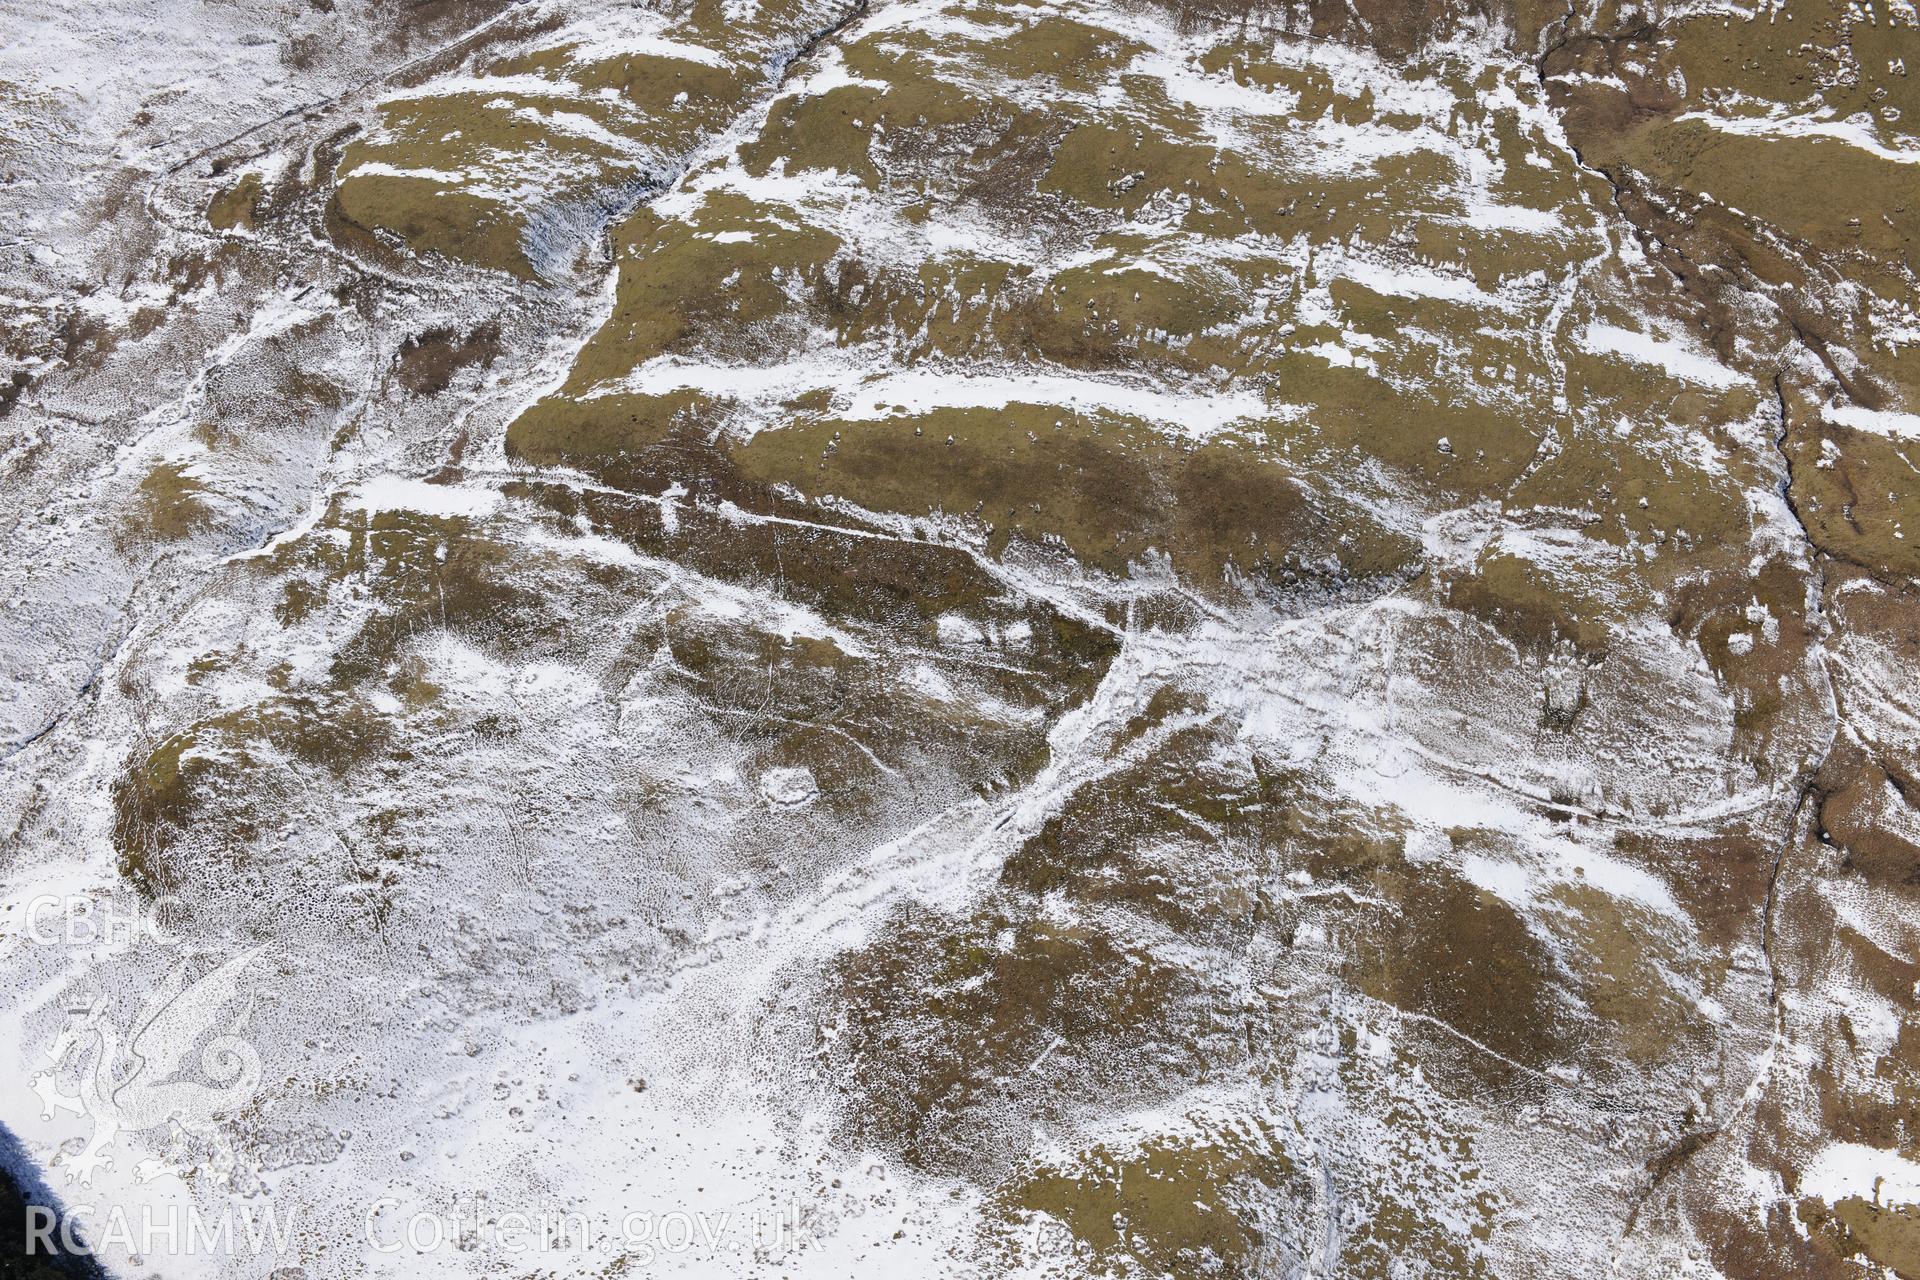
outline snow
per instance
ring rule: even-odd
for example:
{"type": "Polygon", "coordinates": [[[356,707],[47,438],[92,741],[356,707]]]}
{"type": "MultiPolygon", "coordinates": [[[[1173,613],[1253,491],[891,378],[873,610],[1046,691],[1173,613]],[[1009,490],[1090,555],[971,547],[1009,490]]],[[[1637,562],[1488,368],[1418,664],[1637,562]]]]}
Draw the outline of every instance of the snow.
{"type": "Polygon", "coordinates": [[[1727,367],[1689,343],[1673,339],[1665,339],[1614,325],[1596,322],[1588,326],[1580,336],[1580,345],[1592,353],[1621,355],[1638,362],[1660,367],[1673,376],[1711,387],[1726,389],[1749,383],[1749,378],[1727,367]]]}
{"type": "Polygon", "coordinates": [[[1701,122],[1719,132],[1746,137],[1789,139],[1817,138],[1837,141],[1886,161],[1898,164],[1920,164],[1920,147],[1903,138],[1891,146],[1877,137],[1871,116],[1865,113],[1838,119],[1793,114],[1776,106],[1769,114],[1757,116],[1699,112],[1687,112],[1676,117],[1675,123],[1701,122]]]}
{"type": "Polygon", "coordinates": [[[1874,410],[1855,405],[1830,405],[1821,410],[1824,417],[1843,426],[1897,438],[1920,438],[1920,414],[1890,410],[1874,410]]]}
{"type": "Polygon", "coordinates": [[[1077,411],[1124,415],[1169,428],[1185,438],[1201,440],[1268,415],[1265,400],[1253,391],[1176,392],[1116,379],[1049,372],[996,374],[918,367],[873,374],[869,362],[837,356],[798,359],[785,364],[755,367],[697,362],[670,356],[652,359],[617,381],[596,386],[591,396],[624,393],[657,395],[680,389],[749,402],[770,411],[812,389],[825,388],[834,393],[833,414],[849,420],[876,420],[899,414],[923,414],[936,409],[1002,408],[1013,403],[1056,405],[1077,411]]]}
{"type": "MultiPolygon", "coordinates": [[[[1317,456],[1304,476],[1426,546],[1425,573],[1403,584],[1342,583],[1282,600],[1181,579],[1157,551],[1113,576],[1021,544],[989,555],[977,528],[786,495],[772,516],[694,467],[657,497],[505,458],[505,423],[562,382],[583,338],[613,308],[611,290],[467,297],[436,268],[384,293],[325,368],[356,398],[314,434],[319,462],[251,471],[193,438],[208,370],[244,373],[261,349],[342,307],[278,305],[206,317],[207,350],[166,359],[199,383],[83,479],[130,487],[158,457],[220,482],[267,475],[239,533],[210,535],[129,580],[87,579],[129,633],[56,649],[95,689],[19,768],[7,814],[50,853],[11,868],[7,895],[114,886],[113,787],[147,742],[188,725],[328,690],[339,654],[396,601],[371,574],[329,568],[376,513],[477,522],[540,626],[526,643],[425,616],[412,618],[392,666],[341,694],[408,753],[335,778],[259,743],[265,894],[228,885],[232,915],[280,944],[253,1023],[266,1058],[300,1077],[272,1118],[319,1133],[253,1135],[302,1150],[243,1192],[203,1179],[195,1195],[328,1207],[394,1195],[383,1229],[487,1186],[493,1210],[573,1209],[617,1233],[620,1212],[762,1215],[805,1203],[819,1232],[792,1275],[959,1275],[994,1192],[850,1149],[805,1055],[846,1030],[822,975],[906,908],[965,914],[1001,904],[1004,863],[1085,801],[1168,764],[1213,770],[1249,798],[1280,768],[1286,804],[1405,855],[1406,874],[1456,879],[1506,901],[1556,953],[1597,893],[1648,951],[1660,982],[1713,1027],[1715,1061],[1746,1066],[1767,1008],[1757,958],[1702,945],[1660,864],[1630,840],[1766,820],[1779,801],[1732,738],[1734,700],[1657,610],[1628,601],[1607,663],[1570,674],[1565,655],[1522,654],[1493,627],[1444,605],[1444,582],[1496,545],[1554,580],[1601,581],[1617,549],[1557,512],[1415,492],[1373,461],[1317,456]],[[938,548],[985,590],[881,623],[807,603],[795,556],[888,555],[938,548]],[[394,341],[481,313],[506,320],[506,355],[441,398],[382,394],[394,341]],[[749,570],[699,559],[716,518],[786,558],[749,570]],[[1580,678],[1594,689],[1576,734],[1542,729],[1541,687],[1580,678]],[[1061,684],[1046,662],[1069,623],[1120,644],[1061,684]],[[780,753],[802,734],[825,739],[877,782],[867,790],[780,753]],[[803,675],[779,650],[802,636],[853,661],[803,675]],[[1019,731],[1031,768],[968,773],[1019,731]],[[672,553],[650,539],[602,513],[652,508],[672,553]],[[786,700],[781,682],[818,677],[829,695],[786,700]],[[688,641],[729,655],[719,674],[688,655],[688,641]],[[303,611],[283,607],[296,577],[315,592],[303,611]]],[[[1300,924],[1283,948],[1262,922],[1221,948],[1121,906],[1050,894],[1036,916],[1063,929],[1111,929],[1131,958],[1222,979],[1285,1070],[1257,1076],[1236,1059],[1207,1083],[1136,1106],[1070,1095],[1038,1121],[1028,1158],[1068,1163],[1095,1142],[1136,1154],[1151,1140],[1260,1142],[1301,1169],[1310,1269],[1332,1272],[1342,1232],[1386,1185],[1464,1240],[1482,1187],[1503,1196],[1496,1249],[1547,1222],[1569,1271],[1621,1247],[1611,1199],[1710,1064],[1676,1059],[1595,1107],[1573,1066],[1537,1070],[1547,1101],[1510,1116],[1451,1098],[1421,1074],[1433,1051],[1502,1056],[1444,1020],[1365,996],[1344,980],[1358,922],[1396,909],[1389,886],[1311,874],[1292,848],[1258,851],[1291,864],[1268,885],[1218,822],[1193,813],[1176,875],[1268,895],[1300,924]],[[1458,1181],[1468,1134],[1476,1187],[1458,1181]]],[[[764,200],[768,221],[823,226],[871,262],[913,269],[932,251],[1056,272],[1098,263],[1234,291],[1243,259],[1275,264],[1213,338],[1304,347],[1267,318],[1290,307],[1339,337],[1305,349],[1374,372],[1436,334],[1363,335],[1331,301],[1328,279],[1467,311],[1494,341],[1561,343],[1633,248],[1610,245],[1579,201],[1554,214],[1506,198],[1494,126],[1517,128],[1529,163],[1571,164],[1524,67],[1480,45],[1443,48],[1417,73],[1328,42],[1272,38],[1274,58],[1416,125],[1295,120],[1295,91],[1259,92],[1197,68],[1211,33],[1176,30],[1149,12],[1069,7],[1150,48],[1121,74],[1163,86],[1185,128],[1264,145],[1289,173],[1357,174],[1389,155],[1430,151],[1448,175],[1417,214],[1463,237],[1491,230],[1549,237],[1567,266],[1491,287],[1394,244],[1193,234],[1175,197],[1113,223],[1036,235],[995,213],[908,224],[893,198],[840,174],[747,174],[734,151],[765,119],[750,109],[653,211],[673,219],[730,190],[764,200]]],[[[723,346],[649,361],[593,394],[691,389],[732,403],[737,434],[780,427],[796,394],[824,388],[844,421],[1021,403],[1137,419],[1191,441],[1288,420],[1312,442],[1312,418],[1261,381],[904,358],[906,340],[844,348],[802,319],[775,335],[800,354],[776,359],[723,346]]],[[[729,66],[733,54],[680,43],[631,7],[562,19],[538,39],[577,65],[639,52],[729,66]]],[[[23,1059],[84,982],[142,978],[77,951],[26,956],[5,992],[23,1059]]],[[[972,92],[1006,90],[958,47],[1006,28],[885,0],[855,32],[895,31],[972,92]]],[[[499,1252],[387,1253],[330,1220],[303,1244],[311,1267],[465,1279],[499,1252]]],[[[1579,340],[1701,386],[1742,383],[1689,338],[1640,332],[1628,306],[1579,340]]],[[[1892,1153],[1836,1143],[1813,1160],[1805,1185],[1913,1198],[1917,1168],[1892,1153]]],[[[575,83],[454,72],[406,91],[565,101],[575,83]]],[[[713,1255],[711,1241],[632,1266],[706,1277],[765,1273],[767,1259],[713,1255]]],[[[1896,910],[1833,888],[1834,914],[1877,946],[1905,945],[1896,910]]],[[[1057,105],[1136,121],[1152,92],[1118,79],[1057,105]]],[[[506,154],[501,198],[536,199],[565,174],[506,154]]],[[[1870,1045],[1898,1030],[1892,1003],[1834,992],[1870,1045]]],[[[781,88],[810,94],[859,81],[826,49],[781,88]]],[[[58,457],[119,426],[118,388],[97,422],[48,436],[58,457]]],[[[41,1152],[62,1136],[18,1097],[0,1115],[41,1152]]],[[[623,1260],[599,1250],[534,1258],[554,1274],[599,1273],[623,1260]]],[[[1648,420],[1616,444],[1679,458],[1672,424],[1648,420]]],[[[61,532],[111,498],[75,490],[44,506],[61,532]]],[[[116,327],[155,299],[131,289],[84,303],[116,327]]],[[[1517,385],[1514,356],[1473,364],[1475,394],[1517,385]]],[[[137,1185],[129,1167],[99,1188],[125,1204],[189,1193],[137,1185]]],[[[614,145],[596,118],[535,111],[543,123],[614,145]]],[[[1023,1070],[1053,1070],[1083,1046],[1056,1036],[1023,1070]]],[[[347,274],[317,251],[290,266],[329,287],[347,274]]],[[[1914,415],[1832,410],[1907,435],[1914,415]]],[[[1704,448],[1684,460],[1726,478],[1729,455],[1704,448]]],[[[458,182],[460,174],[373,165],[360,170],[458,182]]]]}
{"type": "Polygon", "coordinates": [[[1823,1147],[1802,1172],[1798,1184],[1802,1194],[1813,1196],[1832,1204],[1851,1198],[1863,1199],[1873,1204],[1888,1206],[1920,1206],[1920,1163],[1904,1158],[1896,1150],[1885,1150],[1858,1143],[1830,1143],[1823,1147]]]}
{"type": "Polygon", "coordinates": [[[503,500],[497,490],[486,486],[439,484],[390,473],[375,477],[357,486],[347,499],[349,508],[373,514],[390,511],[407,511],[428,516],[476,518],[488,516],[498,509],[503,500]]]}

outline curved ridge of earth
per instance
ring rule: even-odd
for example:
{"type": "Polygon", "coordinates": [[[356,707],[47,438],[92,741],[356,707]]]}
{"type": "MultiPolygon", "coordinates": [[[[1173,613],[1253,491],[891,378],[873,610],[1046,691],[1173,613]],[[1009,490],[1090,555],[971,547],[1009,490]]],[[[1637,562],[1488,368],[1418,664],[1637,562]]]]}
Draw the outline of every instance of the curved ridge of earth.
{"type": "Polygon", "coordinates": [[[1538,4],[1531,0],[329,0],[0,4],[0,1074],[10,1207],[0,1273],[188,1277],[770,1276],[774,1277],[1920,1277],[1920,22],[1910,0],[1538,4]]]}

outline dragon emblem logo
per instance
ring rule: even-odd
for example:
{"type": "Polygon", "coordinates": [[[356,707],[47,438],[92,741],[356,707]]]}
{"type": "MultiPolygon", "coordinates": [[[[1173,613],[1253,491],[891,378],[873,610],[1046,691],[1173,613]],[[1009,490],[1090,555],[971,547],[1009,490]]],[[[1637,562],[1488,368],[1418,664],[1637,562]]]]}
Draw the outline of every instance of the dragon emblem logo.
{"type": "Polygon", "coordinates": [[[107,1017],[103,1001],[72,1012],[68,1024],[47,1052],[53,1069],[36,1077],[34,1089],[43,1101],[43,1120],[62,1110],[91,1118],[92,1135],[78,1155],[54,1160],[67,1166],[67,1181],[90,1185],[97,1167],[114,1165],[107,1152],[117,1135],[172,1127],[191,1135],[210,1138],[218,1119],[243,1109],[259,1091],[262,1064],[256,1048],[242,1036],[252,1010],[250,1000],[230,1020],[223,1022],[228,1007],[240,1002],[239,976],[262,948],[235,955],[197,980],[189,981],[187,962],[176,964],[148,995],[128,1027],[119,1029],[107,1017]],[[60,1092],[61,1078],[78,1080],[77,1095],[60,1092]],[[197,1063],[197,1079],[188,1063],[197,1063]]]}

